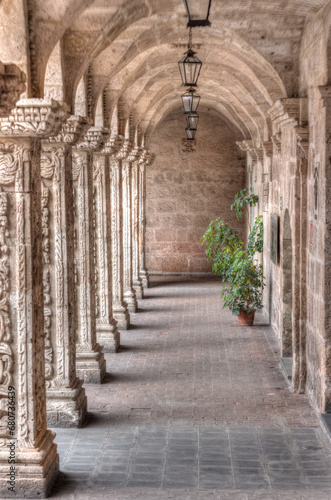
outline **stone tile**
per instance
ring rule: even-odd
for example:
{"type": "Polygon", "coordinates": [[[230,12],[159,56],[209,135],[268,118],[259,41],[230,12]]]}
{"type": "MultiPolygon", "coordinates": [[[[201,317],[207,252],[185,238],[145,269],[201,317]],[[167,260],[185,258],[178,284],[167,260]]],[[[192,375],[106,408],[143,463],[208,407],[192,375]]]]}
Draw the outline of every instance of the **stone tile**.
{"type": "Polygon", "coordinates": [[[146,293],[146,299],[139,302],[140,312],[131,316],[139,328],[121,332],[122,350],[116,354],[106,354],[108,371],[112,373],[112,381],[100,386],[86,384],[90,407],[86,426],[80,429],[56,429],[63,474],[55,497],[67,500],[72,491],[79,491],[74,498],[150,499],[171,498],[182,500],[208,499],[207,492],[221,498],[262,500],[290,498],[329,499],[331,494],[331,450],[324,435],[319,430],[319,422],[305,395],[297,395],[290,393],[278,368],[278,346],[271,330],[265,326],[247,330],[237,328],[231,315],[222,309],[219,300],[219,281],[188,279],[184,282],[168,278],[167,285],[160,277],[146,293]],[[107,407],[107,413],[99,413],[102,406],[107,407]]]}

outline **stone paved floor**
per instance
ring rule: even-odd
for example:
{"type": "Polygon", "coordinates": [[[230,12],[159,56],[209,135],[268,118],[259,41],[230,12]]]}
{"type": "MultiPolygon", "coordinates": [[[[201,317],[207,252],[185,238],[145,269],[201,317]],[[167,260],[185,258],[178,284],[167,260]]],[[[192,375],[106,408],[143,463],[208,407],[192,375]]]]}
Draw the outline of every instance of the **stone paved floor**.
{"type": "Polygon", "coordinates": [[[154,278],[144,300],[139,301],[139,312],[132,316],[133,327],[121,333],[121,348],[119,353],[106,355],[108,376],[101,386],[87,385],[90,414],[84,428],[78,430],[56,429],[62,474],[52,495],[57,499],[171,499],[309,499],[324,500],[331,498],[331,447],[305,395],[291,394],[278,366],[279,354],[277,343],[263,316],[258,314],[255,327],[238,327],[236,318],[220,307],[220,281],[213,279],[154,278]]]}

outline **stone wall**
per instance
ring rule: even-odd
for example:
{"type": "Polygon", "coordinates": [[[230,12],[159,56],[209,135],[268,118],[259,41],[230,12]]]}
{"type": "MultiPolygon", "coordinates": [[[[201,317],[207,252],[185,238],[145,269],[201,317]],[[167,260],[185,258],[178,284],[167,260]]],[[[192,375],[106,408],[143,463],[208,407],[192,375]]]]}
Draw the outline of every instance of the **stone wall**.
{"type": "Polygon", "coordinates": [[[147,169],[147,194],[146,198],[147,246],[146,252],[147,266],[150,272],[211,272],[211,265],[206,259],[200,239],[211,220],[221,216],[226,222],[242,231],[242,224],[238,222],[230,207],[235,193],[244,187],[244,168],[238,148],[235,143],[238,138],[225,122],[211,112],[201,112],[196,142],[191,145],[188,141],[184,139],[186,122],[181,109],[175,109],[157,127],[151,141],[151,150],[156,153],[156,159],[152,166],[147,169]]]}
{"type": "Polygon", "coordinates": [[[330,344],[331,340],[330,273],[330,229],[329,225],[330,211],[330,153],[329,138],[331,118],[331,106],[330,91],[324,86],[330,84],[331,65],[330,56],[330,39],[331,9],[329,4],[315,15],[306,26],[301,47],[301,63],[300,92],[309,98],[309,140],[310,144],[307,176],[308,192],[307,221],[308,226],[307,253],[307,340],[306,344],[307,366],[307,382],[306,389],[315,405],[325,411],[331,411],[330,377],[331,373],[331,359],[330,344]],[[322,57],[315,57],[318,52],[322,57]]]}

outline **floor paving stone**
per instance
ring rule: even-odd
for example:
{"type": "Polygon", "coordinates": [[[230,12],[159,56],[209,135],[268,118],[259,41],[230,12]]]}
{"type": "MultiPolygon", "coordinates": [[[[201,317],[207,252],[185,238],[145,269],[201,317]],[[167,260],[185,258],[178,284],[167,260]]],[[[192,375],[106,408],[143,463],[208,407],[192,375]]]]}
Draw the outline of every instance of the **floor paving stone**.
{"type": "Polygon", "coordinates": [[[144,300],[139,301],[139,311],[132,316],[133,328],[122,332],[120,353],[106,354],[108,374],[103,385],[86,385],[89,404],[89,414],[83,429],[56,429],[60,460],[61,476],[53,492],[54,499],[78,499],[83,498],[120,500],[205,499],[313,499],[322,500],[331,498],[331,447],[318,418],[305,395],[291,393],[279,367],[279,349],[274,334],[260,313],[254,327],[238,327],[236,318],[220,306],[220,282],[215,279],[158,278],[153,280],[144,300]]]}

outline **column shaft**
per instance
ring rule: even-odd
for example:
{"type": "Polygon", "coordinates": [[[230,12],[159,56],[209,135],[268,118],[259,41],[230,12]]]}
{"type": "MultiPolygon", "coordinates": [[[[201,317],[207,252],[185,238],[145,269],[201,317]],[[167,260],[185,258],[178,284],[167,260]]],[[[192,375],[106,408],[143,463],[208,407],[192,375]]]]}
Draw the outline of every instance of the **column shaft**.
{"type": "Polygon", "coordinates": [[[93,158],[94,186],[94,218],[95,264],[96,296],[97,300],[96,305],[96,322],[97,340],[99,344],[103,346],[104,351],[111,352],[115,352],[119,349],[120,336],[117,326],[117,321],[113,318],[112,305],[112,275],[111,252],[111,210],[110,181],[108,159],[104,154],[95,153],[93,158]]]}
{"type": "Polygon", "coordinates": [[[95,294],[95,272],[93,251],[94,247],[93,222],[93,170],[91,162],[91,152],[74,148],[73,156],[74,205],[75,227],[75,254],[76,294],[78,316],[77,329],[76,363],[78,376],[87,382],[100,383],[104,378],[106,366],[101,346],[96,341],[95,294]]]}
{"type": "Polygon", "coordinates": [[[57,476],[58,470],[58,458],[56,446],[53,442],[54,433],[46,429],[46,402],[45,379],[43,295],[41,212],[40,140],[27,138],[0,139],[0,277],[0,407],[2,415],[0,426],[0,497],[33,497],[46,495],[57,476]],[[10,451],[15,457],[14,469],[9,465],[10,451]],[[12,421],[7,418],[10,408],[12,421]]]}
{"type": "Polygon", "coordinates": [[[143,297],[143,286],[139,271],[139,165],[137,161],[132,163],[131,181],[132,183],[132,279],[133,287],[136,293],[136,297],[142,299],[143,297]]]}
{"type": "Polygon", "coordinates": [[[130,161],[122,160],[122,193],[123,227],[123,237],[122,241],[123,257],[123,290],[124,292],[123,297],[128,306],[129,312],[136,312],[137,306],[136,294],[133,287],[132,274],[132,224],[131,201],[131,168],[132,164],[130,161]]]}
{"type": "Polygon", "coordinates": [[[46,385],[47,391],[47,421],[50,426],[69,427],[81,425],[86,414],[87,406],[85,391],[82,387],[82,381],[76,377],[75,307],[74,280],[73,268],[74,260],[73,219],[72,206],[73,202],[72,189],[71,147],[63,143],[51,143],[43,140],[41,157],[42,197],[43,267],[44,289],[44,317],[46,385]]]}
{"type": "Polygon", "coordinates": [[[110,164],[111,205],[111,220],[112,274],[112,290],[113,312],[114,318],[118,321],[118,326],[127,329],[130,323],[130,317],[127,306],[123,299],[123,290],[122,235],[122,181],[121,162],[116,159],[111,159],[110,164]]]}
{"type": "Polygon", "coordinates": [[[139,230],[139,274],[142,281],[144,287],[148,288],[149,284],[149,280],[148,271],[145,264],[145,243],[146,221],[146,214],[145,216],[146,208],[146,182],[145,171],[146,165],[143,160],[139,162],[139,180],[138,184],[139,194],[139,200],[138,204],[139,208],[139,222],[138,226],[139,230]]]}

